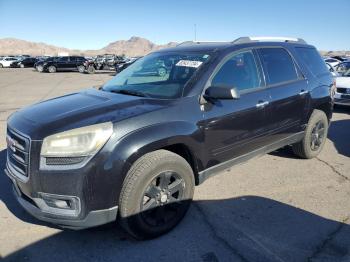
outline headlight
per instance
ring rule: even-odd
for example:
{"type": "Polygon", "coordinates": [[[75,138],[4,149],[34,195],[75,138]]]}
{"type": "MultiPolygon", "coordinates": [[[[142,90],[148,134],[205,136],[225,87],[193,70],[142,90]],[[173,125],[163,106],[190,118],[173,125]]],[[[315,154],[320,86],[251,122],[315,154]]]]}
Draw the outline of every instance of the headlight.
{"type": "Polygon", "coordinates": [[[113,133],[113,125],[110,121],[106,123],[98,124],[80,128],[74,129],[60,133],[49,136],[44,139],[43,144],[41,150],[41,156],[48,157],[62,157],[89,156],[95,154],[107,141],[113,133]]]}

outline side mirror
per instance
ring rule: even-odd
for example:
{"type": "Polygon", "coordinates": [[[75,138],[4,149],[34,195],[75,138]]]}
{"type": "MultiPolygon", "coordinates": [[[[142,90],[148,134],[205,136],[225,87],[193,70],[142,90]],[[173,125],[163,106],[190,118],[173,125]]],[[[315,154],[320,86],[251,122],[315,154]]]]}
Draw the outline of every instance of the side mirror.
{"type": "Polygon", "coordinates": [[[240,97],[239,93],[238,93],[237,89],[231,86],[221,85],[214,85],[207,88],[204,95],[204,98],[208,100],[213,99],[239,99],[240,97]]]}

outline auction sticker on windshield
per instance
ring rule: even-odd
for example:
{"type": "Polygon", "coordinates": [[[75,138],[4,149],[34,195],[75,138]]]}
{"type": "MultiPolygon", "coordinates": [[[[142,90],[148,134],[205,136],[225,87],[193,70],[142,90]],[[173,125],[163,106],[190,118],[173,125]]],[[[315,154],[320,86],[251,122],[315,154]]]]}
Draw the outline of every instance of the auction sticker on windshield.
{"type": "Polygon", "coordinates": [[[189,67],[198,68],[202,63],[201,61],[197,61],[185,60],[181,60],[177,62],[176,66],[180,66],[189,67]]]}

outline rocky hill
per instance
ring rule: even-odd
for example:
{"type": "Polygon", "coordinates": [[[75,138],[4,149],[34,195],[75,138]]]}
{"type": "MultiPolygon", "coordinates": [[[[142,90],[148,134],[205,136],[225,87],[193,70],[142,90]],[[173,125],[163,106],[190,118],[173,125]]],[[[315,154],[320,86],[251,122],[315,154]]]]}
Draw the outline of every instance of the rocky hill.
{"type": "Polygon", "coordinates": [[[93,55],[109,53],[114,54],[124,54],[128,56],[137,56],[144,55],[152,51],[167,47],[171,47],[177,44],[173,42],[163,45],[158,45],[146,39],[139,37],[132,37],[128,40],[121,40],[113,42],[102,48],[97,50],[78,50],[61,47],[50,45],[43,43],[32,42],[13,38],[6,38],[0,39],[0,55],[13,55],[26,54],[35,56],[40,55],[57,55],[61,54],[78,55],[88,55],[93,56],[93,55]]]}

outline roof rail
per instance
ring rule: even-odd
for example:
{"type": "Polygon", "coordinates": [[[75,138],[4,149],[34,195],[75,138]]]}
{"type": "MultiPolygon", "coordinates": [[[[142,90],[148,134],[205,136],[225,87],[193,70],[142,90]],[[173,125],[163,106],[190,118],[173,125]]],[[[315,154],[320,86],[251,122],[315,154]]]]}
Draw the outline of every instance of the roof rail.
{"type": "Polygon", "coordinates": [[[223,43],[231,43],[227,41],[185,41],[183,42],[178,44],[177,46],[186,46],[190,45],[203,44],[208,44],[223,43]]]}
{"type": "Polygon", "coordinates": [[[285,37],[241,37],[231,42],[234,44],[240,44],[256,42],[291,42],[303,44],[307,44],[307,42],[301,38],[285,37]]]}

